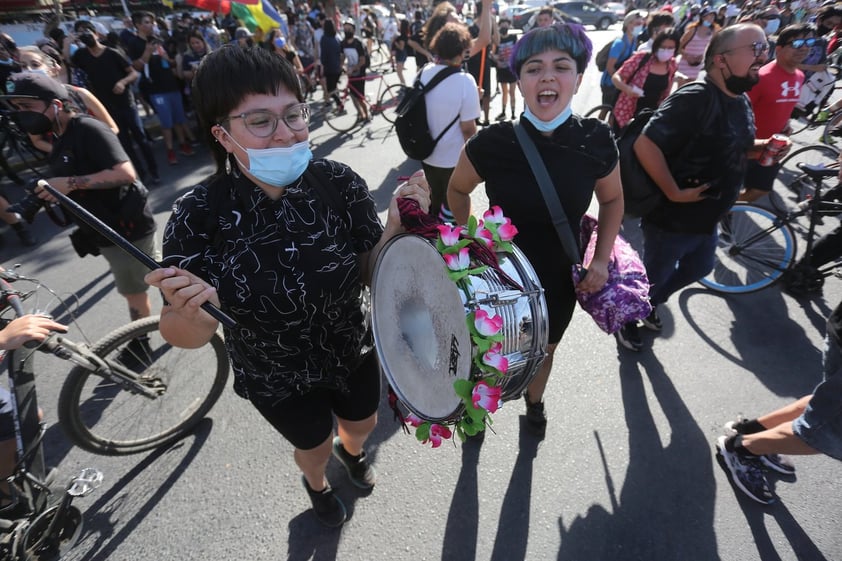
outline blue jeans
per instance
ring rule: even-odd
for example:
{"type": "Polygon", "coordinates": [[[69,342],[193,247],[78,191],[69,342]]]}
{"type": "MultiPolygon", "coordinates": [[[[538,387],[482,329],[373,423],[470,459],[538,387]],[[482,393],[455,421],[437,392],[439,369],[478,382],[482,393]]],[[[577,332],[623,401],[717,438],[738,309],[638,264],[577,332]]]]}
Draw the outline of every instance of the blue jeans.
{"type": "Polygon", "coordinates": [[[842,350],[831,335],[825,337],[825,346],[823,358],[824,379],[815,389],[812,397],[802,415],[795,419],[792,424],[793,433],[814,449],[838,460],[842,460],[842,350]]]}
{"type": "Polygon", "coordinates": [[[650,283],[650,300],[653,306],[666,302],[670,295],[686,286],[703,278],[713,269],[715,252],[718,238],[716,232],[709,234],[670,233],[644,221],[642,228],[644,239],[644,263],[650,283]]]}

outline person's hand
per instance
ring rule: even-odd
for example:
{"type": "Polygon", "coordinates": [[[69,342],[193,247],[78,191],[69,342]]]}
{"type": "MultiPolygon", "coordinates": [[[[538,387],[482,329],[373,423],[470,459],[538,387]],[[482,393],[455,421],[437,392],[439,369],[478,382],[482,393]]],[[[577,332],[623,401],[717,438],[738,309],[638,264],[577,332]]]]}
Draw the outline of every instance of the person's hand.
{"type": "Polygon", "coordinates": [[[696,187],[681,189],[676,193],[668,197],[669,201],[680,203],[692,203],[701,201],[706,198],[704,194],[706,190],[710,188],[709,182],[696,187]]]}
{"type": "Polygon", "coordinates": [[[576,286],[576,290],[590,293],[594,293],[600,290],[604,285],[608,278],[608,262],[595,259],[587,266],[587,273],[584,279],[576,286]]]}
{"type": "Polygon", "coordinates": [[[211,302],[216,308],[220,305],[216,289],[204,280],[186,270],[174,267],[164,267],[152,271],[145,275],[144,279],[147,284],[159,288],[168,304],[179,314],[188,319],[198,318],[203,312],[200,306],[206,302],[211,302]]]}
{"type": "MultiPolygon", "coordinates": [[[[793,144],[790,138],[786,138],[786,145],[779,150],[773,157],[773,162],[777,163],[787,155],[791,149],[793,144]]],[[[764,145],[764,151],[766,146],[771,142],[772,138],[766,139],[764,145]]]]}
{"type": "Polygon", "coordinates": [[[114,86],[112,90],[113,94],[120,95],[124,93],[126,86],[121,81],[117,81],[114,86]]]}
{"type": "MultiPolygon", "coordinates": [[[[72,190],[70,187],[70,177],[54,177],[45,180],[49,185],[63,194],[67,195],[72,190]]],[[[36,185],[34,192],[40,199],[49,203],[53,203],[57,202],[56,198],[45,190],[40,185],[36,185]]]]}
{"type": "Polygon", "coordinates": [[[388,226],[396,228],[400,228],[400,215],[397,204],[397,198],[404,197],[415,200],[425,212],[429,209],[431,202],[431,194],[429,185],[422,169],[412,175],[409,179],[398,186],[393,193],[393,197],[389,206],[387,221],[388,226]]]}
{"type": "Polygon", "coordinates": [[[43,342],[52,332],[56,332],[67,333],[67,327],[54,321],[50,318],[43,315],[32,314],[23,316],[12,321],[4,328],[0,332],[0,349],[9,350],[19,348],[29,341],[43,342]]]}

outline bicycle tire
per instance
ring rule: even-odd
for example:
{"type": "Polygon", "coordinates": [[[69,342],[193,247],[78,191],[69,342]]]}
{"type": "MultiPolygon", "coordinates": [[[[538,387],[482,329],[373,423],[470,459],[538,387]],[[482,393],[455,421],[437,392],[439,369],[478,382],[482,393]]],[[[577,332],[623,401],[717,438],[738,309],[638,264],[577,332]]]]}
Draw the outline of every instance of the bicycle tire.
{"type": "Polygon", "coordinates": [[[608,125],[613,126],[614,120],[613,110],[613,106],[605,104],[601,104],[591,109],[586,113],[585,112],[584,118],[595,118],[600,120],[608,125]],[[605,110],[604,116],[600,119],[599,114],[605,110]]]}
{"type": "Polygon", "coordinates": [[[397,108],[405,93],[406,87],[400,84],[396,84],[389,87],[383,92],[378,101],[378,112],[390,123],[394,123],[397,117],[397,108]]]}
{"type": "Polygon", "coordinates": [[[699,282],[707,288],[721,293],[734,294],[748,293],[763,289],[776,282],[793,263],[796,253],[796,239],[791,226],[775,214],[765,209],[749,204],[737,203],[723,218],[718,225],[719,237],[714,257],[714,266],[711,272],[699,282]]]}
{"type": "Polygon", "coordinates": [[[222,337],[216,332],[208,343],[197,349],[185,349],[174,347],[165,341],[159,331],[159,316],[154,316],[133,322],[115,330],[96,343],[90,350],[98,356],[115,362],[131,340],[144,335],[149,336],[149,353],[144,356],[128,354],[123,363],[133,358],[138,378],[146,381],[149,388],[157,381],[164,384],[164,391],[157,398],[149,398],[130,391],[113,381],[79,366],[73,368],[62,387],[58,404],[58,414],[61,427],[72,442],[84,450],[101,455],[124,455],[142,452],[170,444],[186,436],[212,408],[224,390],[229,372],[229,365],[222,337]]]}
{"type": "Polygon", "coordinates": [[[824,126],[821,138],[821,142],[827,145],[834,145],[841,136],[835,136],[831,134],[833,130],[842,127],[842,111],[838,111],[828,119],[824,126]]]}
{"type": "Polygon", "coordinates": [[[839,152],[837,148],[823,144],[812,144],[794,150],[781,160],[781,167],[776,176],[773,185],[773,192],[769,198],[771,206],[780,213],[787,213],[792,206],[813,195],[814,189],[814,183],[802,170],[797,167],[797,163],[807,163],[812,165],[827,164],[835,164],[838,158],[839,152]]]}

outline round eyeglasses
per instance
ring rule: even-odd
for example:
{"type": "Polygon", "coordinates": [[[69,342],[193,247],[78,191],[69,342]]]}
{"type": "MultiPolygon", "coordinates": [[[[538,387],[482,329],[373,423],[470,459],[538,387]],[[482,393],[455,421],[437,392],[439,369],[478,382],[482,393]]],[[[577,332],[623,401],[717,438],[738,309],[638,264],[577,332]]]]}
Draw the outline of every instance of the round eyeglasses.
{"type": "Polygon", "coordinates": [[[768,52],[769,47],[767,42],[763,41],[764,42],[754,42],[748,45],[745,45],[722,51],[723,54],[725,54],[744,49],[752,49],[753,54],[755,58],[759,57],[768,52]]]}
{"type": "Polygon", "coordinates": [[[295,131],[301,131],[307,129],[310,121],[310,107],[305,103],[301,103],[289,107],[280,115],[267,110],[257,110],[235,115],[227,116],[223,121],[235,119],[242,119],[247,130],[256,137],[267,138],[274,134],[281,119],[289,129],[295,131]]]}

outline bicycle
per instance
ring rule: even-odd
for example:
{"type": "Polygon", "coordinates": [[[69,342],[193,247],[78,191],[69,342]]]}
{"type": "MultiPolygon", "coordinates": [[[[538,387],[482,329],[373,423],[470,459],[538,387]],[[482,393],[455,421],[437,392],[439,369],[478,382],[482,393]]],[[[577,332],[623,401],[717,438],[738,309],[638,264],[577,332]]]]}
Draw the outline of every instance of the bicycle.
{"type": "Polygon", "coordinates": [[[615,121],[613,111],[613,105],[601,104],[591,109],[584,114],[584,118],[595,118],[607,124],[613,129],[615,121]]]}
{"type": "MultiPolygon", "coordinates": [[[[830,127],[829,129],[830,121],[834,120],[833,117],[838,117],[836,124],[842,121],[842,115],[838,112],[830,119],[820,121],[820,117],[824,112],[825,116],[831,104],[830,99],[837,88],[842,70],[838,58],[835,58],[827,64],[828,73],[832,76],[833,82],[833,87],[829,87],[827,91],[818,103],[811,103],[803,110],[803,114],[791,119],[791,136],[796,135],[806,130],[811,130],[824,125],[824,130],[822,137],[822,142],[828,142],[830,127]]],[[[802,87],[807,87],[806,82],[802,87]]],[[[829,86],[829,82],[825,83],[829,86]]]]}
{"type": "MultiPolygon", "coordinates": [[[[46,469],[42,443],[47,427],[40,420],[32,358],[34,341],[21,348],[5,352],[9,362],[9,398],[15,422],[16,463],[11,476],[7,478],[12,503],[5,507],[0,517],[0,561],[28,561],[57,559],[74,545],[81,533],[83,513],[71,503],[75,498],[88,495],[101,485],[103,474],[94,468],[85,468],[65,486],[60,496],[53,486],[58,472],[46,469]]],[[[0,304],[5,310],[12,310],[17,317],[24,316],[22,302],[26,296],[12,289],[7,280],[10,276],[0,273],[0,304]]]]}
{"type": "MultiPolygon", "coordinates": [[[[837,215],[842,212],[842,203],[826,200],[822,196],[822,179],[838,176],[838,169],[799,163],[798,167],[812,180],[814,191],[812,197],[804,199],[797,207],[781,215],[751,204],[737,203],[719,223],[719,238],[716,251],[714,268],[700,283],[707,288],[721,293],[738,294],[757,291],[772,285],[787,273],[800,274],[793,266],[797,252],[795,235],[792,224],[805,214],[809,216],[804,257],[812,254],[816,228],[824,215],[837,215]]],[[[842,262],[836,261],[820,268],[817,273],[823,279],[836,273],[842,262]]]]}
{"type": "Polygon", "coordinates": [[[814,184],[810,177],[798,167],[798,163],[805,163],[813,166],[820,165],[827,167],[838,166],[839,149],[825,144],[812,144],[793,150],[780,162],[781,166],[775,179],[773,192],[769,195],[769,201],[773,209],[780,214],[785,214],[794,206],[809,197],[813,197],[814,184]]]}
{"type": "MultiPolygon", "coordinates": [[[[339,98],[339,106],[334,106],[335,100],[332,93],[327,102],[321,102],[321,107],[311,110],[312,116],[321,118],[324,123],[337,132],[346,133],[365,123],[358,118],[351,96],[355,94],[351,90],[354,80],[378,81],[377,100],[374,104],[370,103],[367,95],[363,100],[372,116],[380,114],[390,123],[394,123],[397,116],[396,110],[405,90],[405,86],[398,84],[390,85],[386,82],[384,74],[372,73],[363,77],[349,79],[344,73],[335,91],[339,98]]],[[[311,124],[315,121],[311,118],[311,124]]]]}

